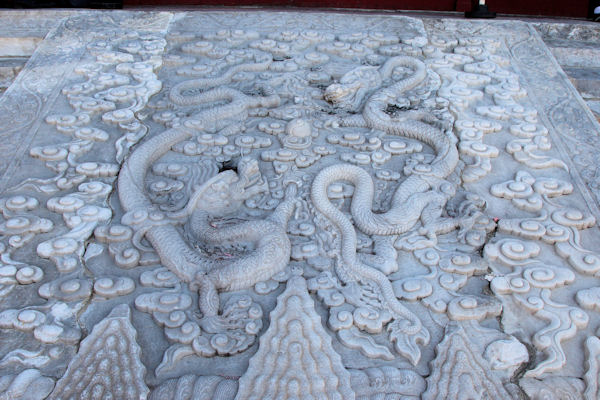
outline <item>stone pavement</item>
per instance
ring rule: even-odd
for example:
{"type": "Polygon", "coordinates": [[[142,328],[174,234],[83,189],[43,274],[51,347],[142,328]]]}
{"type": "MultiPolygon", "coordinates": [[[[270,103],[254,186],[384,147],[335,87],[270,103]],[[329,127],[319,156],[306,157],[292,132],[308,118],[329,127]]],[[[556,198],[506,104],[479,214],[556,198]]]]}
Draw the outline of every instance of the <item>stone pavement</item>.
{"type": "Polygon", "coordinates": [[[14,80],[38,45],[48,33],[52,29],[56,27],[61,19],[77,12],[76,11],[60,10],[26,10],[22,11],[16,10],[0,10],[0,93],[4,92],[14,80]]]}
{"type": "Polygon", "coordinates": [[[559,23],[539,23],[534,25],[559,63],[597,118],[600,118],[600,28],[598,23],[575,24],[559,23]]]}
{"type": "Polygon", "coordinates": [[[309,398],[328,399],[599,399],[600,343],[600,230],[600,125],[584,101],[595,107],[598,30],[594,24],[530,23],[516,20],[474,21],[434,16],[350,13],[248,11],[118,12],[0,12],[0,39],[11,75],[29,60],[0,99],[0,328],[0,398],[233,399],[309,398]]]}

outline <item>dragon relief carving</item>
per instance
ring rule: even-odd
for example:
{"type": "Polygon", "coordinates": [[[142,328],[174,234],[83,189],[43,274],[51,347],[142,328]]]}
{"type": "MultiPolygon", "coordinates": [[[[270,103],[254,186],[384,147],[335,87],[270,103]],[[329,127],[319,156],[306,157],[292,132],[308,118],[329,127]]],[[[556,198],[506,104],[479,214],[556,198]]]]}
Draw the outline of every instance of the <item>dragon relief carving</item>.
{"type": "MultiPolygon", "coordinates": [[[[124,164],[118,179],[120,201],[126,213],[120,222],[132,229],[135,237],[145,237],[156,251],[162,263],[181,280],[199,290],[199,307],[203,316],[199,324],[205,332],[219,335],[227,326],[219,312],[219,291],[236,291],[249,288],[282,272],[290,261],[291,243],[287,235],[287,225],[298,202],[296,182],[287,183],[282,200],[264,220],[250,221],[219,228],[210,223],[212,219],[221,218],[238,210],[244,201],[267,191],[266,180],[261,176],[257,161],[245,156],[238,160],[237,173],[224,171],[203,183],[191,194],[185,207],[175,212],[164,212],[155,206],[143,189],[147,170],[166,153],[180,143],[214,130],[227,131],[232,121],[244,123],[250,110],[260,107],[278,107],[281,101],[278,95],[250,96],[231,88],[209,88],[209,79],[197,79],[179,84],[170,91],[169,98],[177,104],[188,106],[225,102],[193,114],[177,126],[167,130],[138,146],[124,164]],[[187,225],[194,241],[208,246],[246,243],[250,242],[255,249],[235,259],[219,261],[202,251],[202,245],[193,248],[173,225],[187,225]]],[[[414,58],[394,57],[380,68],[379,73],[387,79],[396,66],[413,67],[413,73],[389,87],[379,88],[382,78],[372,85],[377,89],[364,106],[363,116],[339,120],[339,126],[366,126],[389,134],[417,140],[432,147],[437,154],[433,159],[407,166],[404,171],[409,177],[396,189],[390,210],[379,214],[370,211],[374,194],[372,177],[360,167],[340,164],[327,167],[316,176],[311,186],[310,195],[315,208],[341,230],[341,266],[338,271],[343,283],[375,284],[373,288],[381,298],[381,308],[391,311],[390,337],[396,344],[396,350],[416,365],[420,359],[419,343],[426,346],[431,336],[417,316],[399,302],[386,275],[376,268],[362,262],[356,255],[356,233],[351,223],[328,199],[328,188],[338,180],[350,181],[354,186],[351,211],[356,227],[367,235],[398,235],[410,231],[420,218],[423,227],[418,231],[432,240],[459,227],[459,218],[441,218],[447,201],[455,194],[455,186],[445,179],[453,172],[458,162],[458,150],[447,135],[435,126],[419,120],[426,118],[424,113],[402,113],[392,118],[384,112],[392,100],[420,84],[425,78],[425,64],[414,58]]],[[[287,134],[300,139],[311,136],[310,126],[301,119],[294,119],[286,129],[287,134]]],[[[236,71],[265,70],[270,62],[256,64],[242,64],[231,68],[236,71]]],[[[299,147],[298,141],[283,140],[284,145],[299,147]]],[[[224,83],[229,82],[234,74],[227,72],[222,79],[224,83]]],[[[330,100],[331,86],[325,92],[325,98],[330,100]]],[[[360,76],[351,71],[350,76],[360,80],[360,76]]],[[[347,73],[341,84],[350,80],[347,73]]],[[[140,299],[138,307],[147,308],[140,299]]]]}
{"type": "MultiPolygon", "coordinates": [[[[600,309],[599,291],[576,280],[599,275],[600,259],[593,247],[595,218],[588,213],[568,173],[572,172],[553,145],[553,132],[545,127],[511,63],[512,55],[500,38],[451,30],[438,37],[416,20],[402,19],[412,34],[373,31],[341,32],[347,27],[315,31],[290,28],[299,22],[281,14],[259,29],[179,30],[188,16],[156,34],[140,33],[88,41],[84,51],[97,61],[77,63],[74,71],[82,82],[72,82],[61,90],[73,112],[53,111],[44,120],[69,142],[35,144],[29,154],[53,173],[50,178],[31,178],[10,188],[0,200],[0,301],[33,288],[46,303],[11,304],[0,309],[0,328],[33,337],[37,347],[12,350],[0,359],[0,369],[11,373],[0,378],[0,396],[77,397],[223,398],[322,397],[363,399],[484,397],[513,398],[546,394],[555,381],[573,386],[573,396],[593,397],[598,391],[598,334],[586,339],[582,380],[559,376],[570,361],[566,346],[598,328],[592,314],[600,309]],[[32,243],[39,262],[21,259],[32,243]],[[535,322],[521,329],[516,318],[525,315],[535,322]],[[117,374],[130,374],[132,381],[116,379],[117,374]],[[80,373],[86,368],[97,372],[88,378],[80,373]],[[284,31],[278,18],[289,22],[284,31]]],[[[224,26],[242,22],[214,19],[224,26]]]]}
{"type": "MultiPolygon", "coordinates": [[[[203,315],[200,325],[206,332],[217,334],[229,325],[219,314],[219,290],[234,291],[249,288],[283,271],[289,262],[291,245],[286,233],[288,222],[295,208],[295,187],[293,183],[287,188],[285,198],[266,220],[249,221],[228,227],[217,228],[211,225],[210,218],[226,216],[236,211],[244,200],[266,190],[265,181],[260,174],[257,161],[247,157],[241,158],[237,165],[237,172],[225,171],[208,180],[195,190],[185,207],[178,212],[164,213],[157,209],[153,210],[153,205],[143,189],[147,168],[178,143],[203,131],[182,127],[168,130],[140,145],[125,163],[118,178],[120,201],[126,213],[121,222],[145,237],[157,252],[161,262],[179,278],[199,290],[199,308],[203,315]],[[235,260],[219,261],[191,247],[174,226],[177,222],[186,223],[189,218],[190,231],[195,239],[209,245],[245,242],[253,243],[257,248],[235,260]]],[[[226,105],[207,110],[194,115],[190,121],[199,121],[205,125],[221,124],[227,119],[243,120],[248,109],[252,108],[279,105],[279,96],[251,97],[232,89],[214,89],[198,97],[195,101],[201,103],[222,100],[229,101],[226,105]]],[[[246,331],[250,333],[251,329],[246,326],[246,331]]]]}

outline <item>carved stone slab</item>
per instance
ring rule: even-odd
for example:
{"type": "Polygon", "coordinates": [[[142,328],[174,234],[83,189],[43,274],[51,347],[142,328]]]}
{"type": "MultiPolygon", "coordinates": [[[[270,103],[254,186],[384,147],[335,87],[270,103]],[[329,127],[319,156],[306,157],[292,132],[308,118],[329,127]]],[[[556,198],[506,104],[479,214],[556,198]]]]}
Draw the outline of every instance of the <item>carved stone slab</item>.
{"type": "Polygon", "coordinates": [[[599,395],[600,266],[598,124],[531,25],[514,21],[489,22],[325,13],[225,12],[179,13],[85,12],[68,16],[46,37],[0,103],[0,318],[0,398],[239,399],[333,398],[346,399],[568,398],[593,400],[599,395]]]}

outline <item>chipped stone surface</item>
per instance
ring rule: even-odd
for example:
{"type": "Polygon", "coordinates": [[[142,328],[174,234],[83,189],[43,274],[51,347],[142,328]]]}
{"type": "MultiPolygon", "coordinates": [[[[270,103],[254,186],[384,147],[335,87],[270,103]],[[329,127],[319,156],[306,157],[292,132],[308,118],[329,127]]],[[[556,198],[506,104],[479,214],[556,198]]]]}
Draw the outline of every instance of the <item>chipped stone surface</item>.
{"type": "Polygon", "coordinates": [[[5,156],[0,161],[0,333],[0,398],[214,398],[460,398],[594,398],[598,397],[600,236],[598,229],[600,186],[598,124],[531,24],[512,21],[473,21],[324,13],[232,12],[172,13],[82,12],[66,16],[39,45],[28,64],[0,101],[0,146],[5,156]]]}

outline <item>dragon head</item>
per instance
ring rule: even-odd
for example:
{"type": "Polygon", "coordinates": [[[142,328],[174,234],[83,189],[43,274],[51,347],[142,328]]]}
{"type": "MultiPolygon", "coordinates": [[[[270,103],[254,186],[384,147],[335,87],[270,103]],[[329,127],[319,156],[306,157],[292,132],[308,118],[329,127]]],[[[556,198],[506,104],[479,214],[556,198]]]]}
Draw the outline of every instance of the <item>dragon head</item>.
{"type": "Polygon", "coordinates": [[[239,181],[236,183],[235,188],[232,188],[232,195],[237,199],[242,201],[267,190],[267,185],[261,174],[257,160],[250,157],[242,157],[239,161],[237,167],[239,181]]]}
{"type": "Polygon", "coordinates": [[[239,160],[237,167],[237,173],[233,170],[226,170],[213,177],[200,186],[193,194],[181,215],[187,216],[195,209],[201,209],[214,216],[223,216],[236,211],[242,204],[247,199],[257,194],[268,190],[268,187],[260,172],[258,165],[258,161],[249,157],[244,157],[239,160]]]}
{"type": "Polygon", "coordinates": [[[353,110],[357,109],[362,99],[361,83],[358,79],[357,81],[346,83],[335,83],[328,86],[325,91],[324,95],[324,99],[337,107],[350,109],[353,110]]]}

